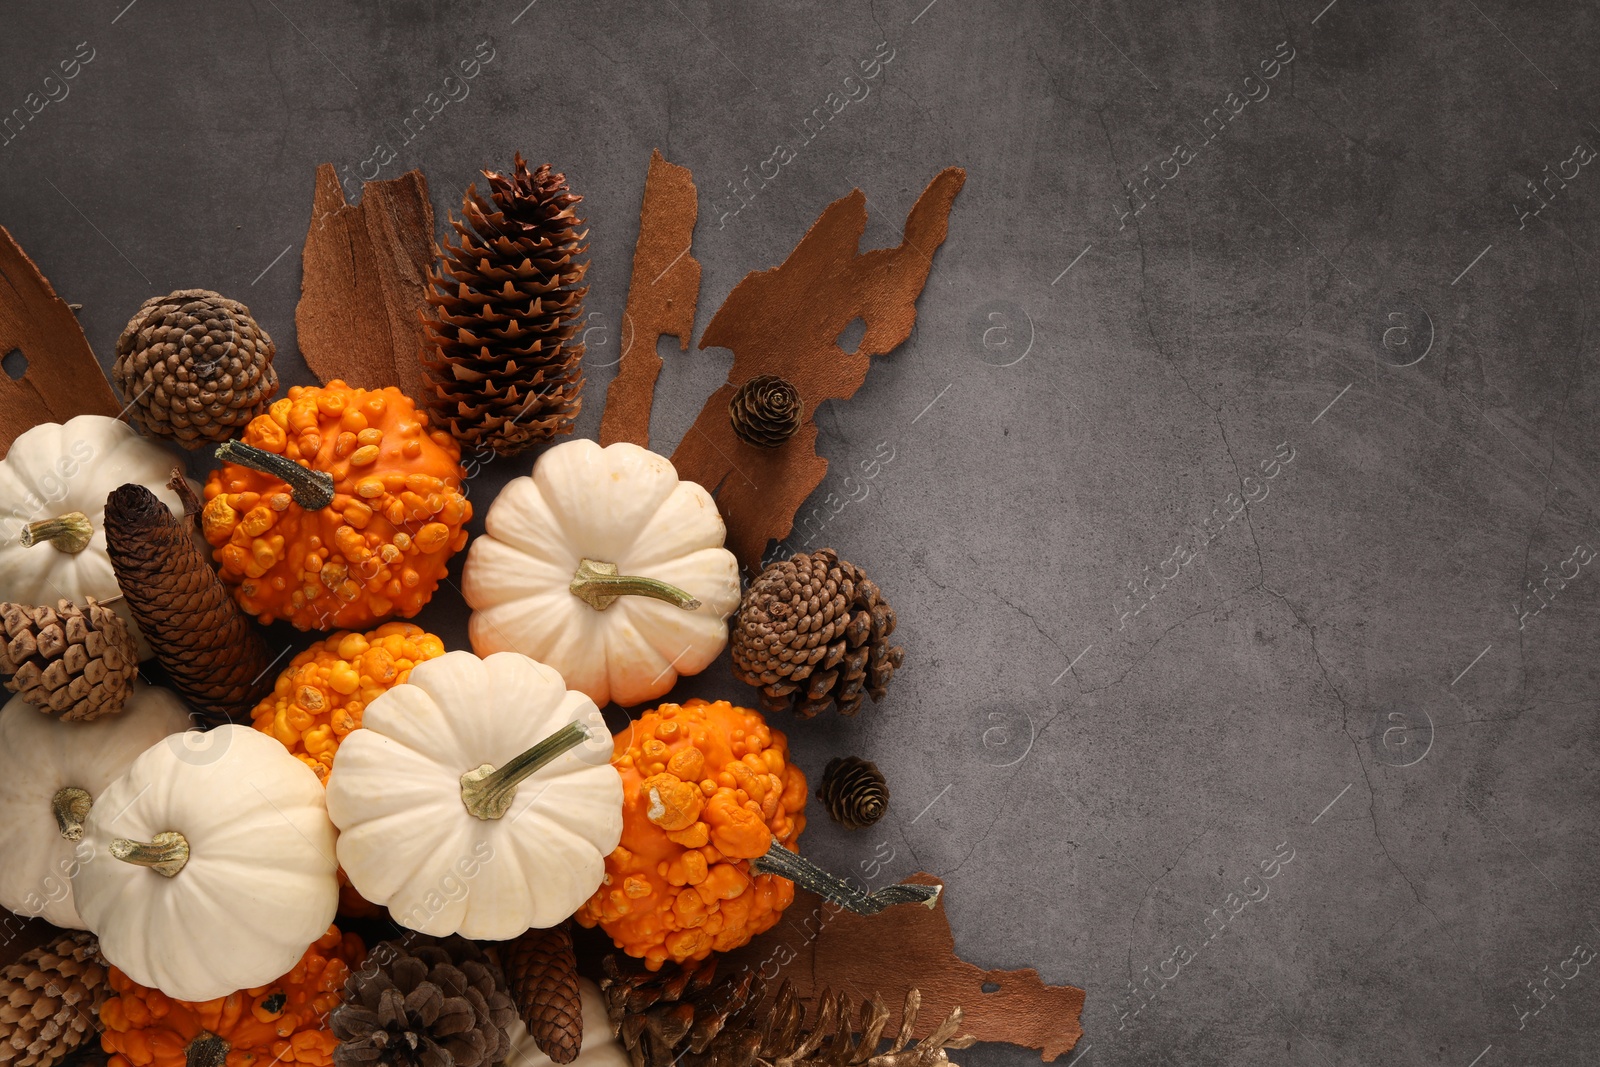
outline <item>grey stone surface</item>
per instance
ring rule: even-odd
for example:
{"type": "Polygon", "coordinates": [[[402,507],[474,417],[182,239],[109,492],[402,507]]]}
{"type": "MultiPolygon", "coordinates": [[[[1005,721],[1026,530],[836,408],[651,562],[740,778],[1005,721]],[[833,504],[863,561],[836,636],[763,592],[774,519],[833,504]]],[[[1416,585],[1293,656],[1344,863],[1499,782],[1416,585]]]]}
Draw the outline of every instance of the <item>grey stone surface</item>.
{"type": "MultiPolygon", "coordinates": [[[[1593,310],[1599,193],[1594,7],[1550,2],[1175,4],[1094,0],[873,0],[867,4],[524,0],[472,4],[121,1],[66,5],[12,0],[0,15],[0,113],[20,106],[82,41],[94,56],[0,153],[0,217],[80,314],[101,359],[143,297],[200,285],[243,299],[277,340],[285,379],[306,383],[292,323],[315,164],[331,160],[350,176],[482,41],[494,56],[379,175],[424,170],[441,220],[480,167],[507,166],[513,151],[556,163],[584,196],[593,236],[591,374],[580,431],[593,436],[612,364],[649,150],[693,169],[702,195],[695,251],[705,268],[699,330],[744,273],[779,262],[826,203],[859,185],[870,199],[869,245],[891,244],[916,193],[945,164],[969,170],[908,344],[878,362],[856,399],[821,412],[822,450],[832,463],[810,534],[874,573],[898,610],[909,663],[884,702],[854,719],[791,724],[795,749],[810,774],[839,751],[875,758],[894,790],[890,817],[853,836],[817,819],[803,843],[834,868],[942,874],[958,945],[969,958],[1089,989],[1079,1060],[1108,1065],[1588,1063],[1600,1024],[1600,972],[1577,967],[1574,946],[1600,946],[1595,916],[1597,565],[1577,562],[1600,538],[1593,310]],[[796,154],[736,215],[730,185],[756,173],[782,143],[796,154]],[[802,123],[854,95],[809,142],[802,123]],[[881,41],[888,65],[861,77],[881,41]]],[[[730,366],[729,353],[670,347],[655,410],[658,447],[673,445],[730,366]]],[[[445,595],[422,620],[464,646],[464,611],[445,595]]],[[[680,694],[750,696],[718,667],[680,694]]],[[[1023,1063],[1035,1054],[989,1045],[957,1057],[965,1064],[1023,1063]]],[[[472,488],[481,504],[526,460],[491,466],[472,488]]]]}

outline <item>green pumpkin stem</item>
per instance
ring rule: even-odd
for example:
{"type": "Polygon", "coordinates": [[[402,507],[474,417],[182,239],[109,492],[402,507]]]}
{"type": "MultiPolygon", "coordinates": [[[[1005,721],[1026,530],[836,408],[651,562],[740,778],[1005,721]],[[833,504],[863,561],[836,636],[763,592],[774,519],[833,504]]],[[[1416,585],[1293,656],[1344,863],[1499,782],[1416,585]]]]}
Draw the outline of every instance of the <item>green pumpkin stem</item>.
{"type": "Polygon", "coordinates": [[[700,607],[700,601],[688,593],[667,583],[647,577],[618,574],[617,564],[583,558],[569,585],[570,591],[598,611],[604,611],[622,595],[642,595],[667,602],[685,610],[693,610],[700,607]]]}
{"type": "Polygon", "coordinates": [[[64,839],[75,841],[81,839],[84,829],[84,822],[92,805],[92,797],[86,790],[75,786],[64,786],[55,793],[51,803],[60,834],[64,839]]]}
{"type": "Polygon", "coordinates": [[[189,845],[185,837],[177,831],[165,831],[155,835],[151,842],[147,843],[121,838],[114,839],[107,848],[111,856],[123,861],[148,868],[165,877],[173,877],[185,866],[190,857],[189,845]]]}
{"type": "Polygon", "coordinates": [[[335,492],[333,476],[326,472],[313,470],[283,456],[234,440],[222,442],[215,452],[217,458],[278,478],[289,486],[295,503],[308,512],[321,510],[331,505],[335,492]]]}
{"type": "Polygon", "coordinates": [[[84,550],[93,538],[92,526],[86,514],[80,511],[73,511],[62,515],[29,523],[22,528],[19,539],[24,548],[47,542],[59,551],[73,555],[84,550]]]}
{"type": "Polygon", "coordinates": [[[505,815],[521,782],[563,754],[590,739],[588,729],[575,720],[497,769],[491,764],[485,764],[462,775],[460,780],[462,801],[470,814],[482,820],[500,819],[505,815]]]}
{"type": "Polygon", "coordinates": [[[781,845],[774,839],[768,851],[750,862],[751,872],[778,875],[823,898],[856,914],[874,915],[892,906],[915,903],[933,909],[943,888],[937,885],[895,884],[871,893],[866,893],[837,878],[781,845]]]}

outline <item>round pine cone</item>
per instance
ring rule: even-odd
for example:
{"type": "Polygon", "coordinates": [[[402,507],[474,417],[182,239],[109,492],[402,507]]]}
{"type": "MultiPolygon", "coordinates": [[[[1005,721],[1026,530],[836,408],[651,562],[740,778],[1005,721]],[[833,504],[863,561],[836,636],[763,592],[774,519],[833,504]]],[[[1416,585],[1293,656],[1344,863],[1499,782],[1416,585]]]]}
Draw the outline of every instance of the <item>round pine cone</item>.
{"type": "Polygon", "coordinates": [[[334,1067],[495,1067],[505,1060],[511,1049],[508,1028],[517,1016],[500,967],[476,943],[454,936],[443,940],[411,934],[406,939],[380,943],[371,952],[365,965],[351,973],[345,984],[345,1001],[332,1014],[328,1024],[340,1042],[333,1055],[334,1067]]]}
{"type": "Polygon", "coordinates": [[[121,711],[139,667],[135,642],[123,618],[91,597],[82,609],[64,599],[54,608],[0,603],[0,624],[4,629],[4,644],[0,646],[0,673],[9,674],[4,686],[44,712],[57,714],[63,721],[90,720],[121,711]]]}
{"type": "Polygon", "coordinates": [[[507,977],[518,1012],[539,1049],[557,1064],[568,1064],[576,1059],[581,1048],[583,1023],[576,959],[570,929],[565,924],[548,929],[531,929],[509,944],[505,957],[507,977]]]}
{"type": "Polygon", "coordinates": [[[881,699],[894,672],[903,663],[904,649],[887,642],[896,625],[896,615],[877,587],[858,567],[841,560],[831,548],[800,554],[768,566],[744,593],[730,645],[735,676],[760,690],[763,707],[769,711],[791,710],[801,718],[810,718],[834,702],[840,714],[853,715],[859,710],[864,691],[876,701],[881,699]]]}
{"type": "Polygon", "coordinates": [[[98,1011],[109,993],[107,964],[100,955],[97,939],[86,931],[64,935],[21,956],[18,961],[0,970],[0,1064],[4,1067],[51,1067],[82,1046],[95,1043],[98,1011]]]}
{"type": "Polygon", "coordinates": [[[874,824],[886,813],[890,794],[884,776],[874,763],[851,756],[831,759],[825,768],[817,793],[833,820],[850,829],[857,829],[874,824]]]}
{"type": "Polygon", "coordinates": [[[803,405],[797,388],[787,380],[775,375],[759,375],[745,382],[734,394],[729,403],[729,414],[735,434],[747,443],[764,448],[775,448],[794,435],[802,423],[803,405]]]}
{"type": "Polygon", "coordinates": [[[272,363],[276,346],[242,304],[205,289],[190,289],[147,300],[129,322],[117,342],[112,376],[135,421],[151,436],[172,439],[189,449],[231,438],[236,430],[264,411],[279,385],[272,363]]]}
{"type": "Polygon", "coordinates": [[[755,972],[746,968],[718,981],[716,955],[703,961],[648,971],[634,961],[613,953],[604,957],[600,986],[611,1025],[628,1054],[631,1067],[673,1067],[686,1058],[695,1067],[736,1067],[753,1063],[750,1053],[760,1050],[762,1033],[773,1030],[773,1014],[758,1010],[764,997],[755,972]]]}

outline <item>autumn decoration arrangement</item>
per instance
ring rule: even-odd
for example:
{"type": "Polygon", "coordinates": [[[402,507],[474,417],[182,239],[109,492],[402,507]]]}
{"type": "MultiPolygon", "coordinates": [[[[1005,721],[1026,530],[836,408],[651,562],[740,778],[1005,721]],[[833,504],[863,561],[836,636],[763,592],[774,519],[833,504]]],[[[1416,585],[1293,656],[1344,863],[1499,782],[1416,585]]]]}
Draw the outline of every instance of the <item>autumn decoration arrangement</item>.
{"type": "MultiPolygon", "coordinates": [[[[569,439],[581,405],[587,225],[564,176],[521,159],[467,191],[441,245],[421,174],[371,184],[353,207],[327,167],[319,170],[297,327],[304,359],[323,384],[280,390],[273,340],[241,302],[201,288],[146,299],[118,340],[108,388],[66,304],[0,229],[0,350],[19,346],[30,361],[20,389],[0,375],[0,672],[11,695],[0,716],[0,905],[28,921],[0,953],[0,1067],[540,1067],[825,1067],[936,1067],[977,1039],[1019,1041],[1057,1057],[1077,1040],[1082,993],[1023,972],[982,972],[954,956],[938,881],[925,875],[869,892],[803,857],[810,787],[782,732],[831,708],[846,716],[887,698],[906,657],[885,592],[831,548],[755,566],[827,469],[814,447],[816,406],[856,392],[871,360],[904,341],[963,173],[944,171],[912,209],[900,247],[860,253],[866,201],[859,192],[831,205],[785,263],[739,283],[700,341],[735,349],[733,372],[670,460],[647,447],[659,333],[690,342],[700,284],[693,177],[653,154],[627,307],[638,328],[607,398],[600,442],[569,439]],[[461,552],[459,590],[470,609],[470,649],[450,649],[417,618],[435,596],[457,595],[448,568],[461,552]],[[670,702],[678,679],[705,671],[726,652],[750,698],[670,702]],[[861,959],[817,962],[847,923],[901,964],[863,974],[861,959]],[[467,497],[477,465],[539,448],[492,500],[467,497]],[[791,975],[794,916],[810,912],[812,967],[791,975]],[[836,338],[858,316],[867,330],[855,353],[836,338]],[[601,712],[633,708],[614,737],[601,712]],[[729,474],[758,470],[760,493],[729,474]]],[[[843,752],[823,769],[815,792],[830,819],[853,831],[890,812],[891,786],[874,762],[843,752]]]]}

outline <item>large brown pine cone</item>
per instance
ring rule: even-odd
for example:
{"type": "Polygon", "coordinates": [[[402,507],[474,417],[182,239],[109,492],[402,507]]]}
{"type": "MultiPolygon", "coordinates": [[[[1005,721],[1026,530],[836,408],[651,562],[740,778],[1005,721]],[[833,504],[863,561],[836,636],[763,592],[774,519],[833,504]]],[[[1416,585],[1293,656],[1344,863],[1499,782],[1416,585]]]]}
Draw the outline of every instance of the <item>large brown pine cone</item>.
{"type": "Polygon", "coordinates": [[[896,625],[896,615],[877,587],[859,568],[840,559],[835,551],[826,548],[810,554],[800,553],[767,567],[744,593],[730,645],[735,676],[760,690],[763,707],[769,711],[791,710],[800,718],[810,718],[834,702],[840,714],[853,715],[859,710],[864,692],[876,701],[881,699],[894,672],[903,663],[904,649],[887,642],[896,625]]]}
{"type": "Polygon", "coordinates": [[[573,1062],[581,1049],[583,1022],[576,958],[569,928],[564,924],[550,929],[528,931],[511,943],[505,953],[505,969],[510,989],[519,1014],[538,1047],[555,1063],[566,1064],[573,1062]]]}
{"type": "Polygon", "coordinates": [[[62,599],[56,608],[0,603],[0,623],[4,629],[4,644],[0,644],[0,673],[9,674],[5,687],[35,706],[68,721],[89,720],[121,711],[138,671],[137,650],[131,633],[120,615],[88,597],[84,609],[62,599]]]}
{"type": "Polygon", "coordinates": [[[576,207],[582,198],[568,191],[564,176],[543,165],[531,173],[519,153],[510,176],[484,171],[491,192],[487,202],[470,185],[463,199],[463,220],[450,220],[458,239],[441,250],[439,268],[430,272],[432,316],[425,318],[424,366],[433,390],[426,402],[433,416],[467,449],[489,449],[506,456],[571,430],[581,405],[583,343],[573,340],[581,324],[587,262],[577,261],[589,248],[576,207]]]}
{"type": "Polygon", "coordinates": [[[949,1063],[945,1049],[969,1047],[976,1039],[957,1035],[963,1015],[956,1007],[925,1039],[909,1044],[922,1001],[918,989],[909,991],[902,1012],[902,1028],[888,1050],[877,1052],[890,1015],[876,992],[855,1011],[849,998],[823,990],[817,1012],[810,1020],[788,981],[769,999],[749,969],[717,981],[715,957],[694,965],[647,972],[612,955],[603,960],[605,972],[601,985],[610,1019],[634,1067],[862,1067],[938,1067],[949,1063]]]}
{"type": "Polygon", "coordinates": [[[403,940],[382,942],[371,951],[365,964],[351,973],[345,984],[345,1001],[330,1015],[329,1026],[341,1042],[332,1055],[335,1067],[493,1067],[505,1061],[511,1047],[508,1029],[517,1016],[500,967],[478,944],[456,936],[441,940],[421,935],[409,935],[403,940]]]}
{"type": "Polygon", "coordinates": [[[98,1011],[109,993],[108,968],[100,953],[97,939],[86,931],[65,935],[27,952],[0,973],[0,1064],[4,1067],[51,1067],[85,1044],[92,1044],[98,1029],[98,1011]]]}
{"type": "Polygon", "coordinates": [[[112,377],[135,421],[151,436],[169,438],[191,449],[205,443],[225,440],[265,409],[279,386],[273,363],[275,344],[253,318],[245,305],[208,290],[189,289],[146,300],[118,338],[112,377]]]}

